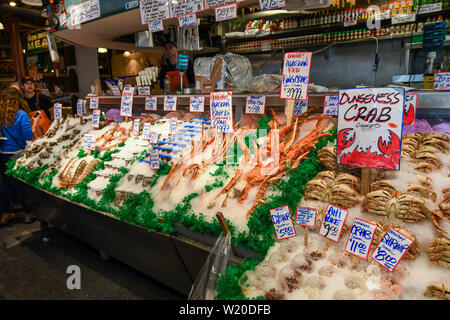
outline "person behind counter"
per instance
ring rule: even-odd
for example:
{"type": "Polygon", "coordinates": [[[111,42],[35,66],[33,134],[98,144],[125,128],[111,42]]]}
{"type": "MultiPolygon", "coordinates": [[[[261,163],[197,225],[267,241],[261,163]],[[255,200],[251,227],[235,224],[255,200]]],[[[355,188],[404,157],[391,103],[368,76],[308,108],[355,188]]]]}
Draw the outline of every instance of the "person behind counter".
{"type": "MultiPolygon", "coordinates": [[[[50,126],[52,117],[51,114],[50,109],[53,105],[49,97],[45,95],[37,93],[35,90],[36,88],[34,80],[30,77],[25,77],[22,81],[23,94],[26,101],[31,111],[31,116],[35,116],[39,112],[40,114],[38,127],[41,134],[45,134],[50,126]]],[[[37,138],[38,134],[37,132],[34,137],[37,138]]]]}
{"type": "MultiPolygon", "coordinates": [[[[168,41],[164,43],[165,53],[165,59],[159,75],[159,79],[161,88],[166,92],[176,92],[180,87],[180,72],[176,70],[177,61],[178,57],[178,49],[175,43],[168,41]],[[170,91],[169,86],[165,86],[166,76],[170,84],[170,91]]],[[[184,73],[183,80],[183,86],[190,85],[195,85],[195,79],[192,61],[189,59],[188,70],[184,73]]]]}
{"type": "Polygon", "coordinates": [[[30,208],[26,206],[19,193],[15,191],[6,173],[7,166],[7,162],[25,148],[28,141],[32,139],[37,128],[38,121],[34,120],[32,126],[28,115],[24,110],[28,108],[22,94],[15,87],[11,87],[4,90],[0,96],[0,126],[3,139],[0,143],[0,192],[1,196],[0,203],[0,224],[6,224],[10,220],[14,218],[15,214],[11,212],[11,204],[21,204],[25,211],[25,223],[30,223],[36,218],[30,208]]]}

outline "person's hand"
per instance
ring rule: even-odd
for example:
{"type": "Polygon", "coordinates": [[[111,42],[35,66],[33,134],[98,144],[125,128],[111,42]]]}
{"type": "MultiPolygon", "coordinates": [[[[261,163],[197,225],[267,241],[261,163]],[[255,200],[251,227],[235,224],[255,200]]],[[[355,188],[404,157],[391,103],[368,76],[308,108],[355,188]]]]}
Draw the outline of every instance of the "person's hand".
{"type": "Polygon", "coordinates": [[[35,131],[36,131],[36,130],[38,127],[39,122],[40,118],[40,114],[38,117],[33,119],[32,126],[32,130],[35,131]]]}

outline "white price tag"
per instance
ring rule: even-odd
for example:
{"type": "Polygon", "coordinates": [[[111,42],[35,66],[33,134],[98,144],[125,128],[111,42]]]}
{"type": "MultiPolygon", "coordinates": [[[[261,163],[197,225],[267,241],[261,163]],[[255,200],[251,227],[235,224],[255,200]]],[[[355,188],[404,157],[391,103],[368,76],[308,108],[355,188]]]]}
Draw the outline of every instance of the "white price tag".
{"type": "Polygon", "coordinates": [[[159,155],[159,150],[155,150],[154,149],[150,150],[150,167],[155,170],[160,168],[159,155]]]}
{"type": "Polygon", "coordinates": [[[91,150],[91,151],[95,149],[95,139],[93,134],[85,134],[83,137],[84,145],[86,150],[91,150]]]}
{"type": "Polygon", "coordinates": [[[150,133],[150,143],[153,144],[157,144],[158,140],[158,134],[156,133],[152,133],[154,132],[150,133]]]}
{"type": "Polygon", "coordinates": [[[99,128],[100,126],[100,109],[94,109],[93,111],[92,124],[94,128],[99,128]]]}
{"type": "Polygon", "coordinates": [[[120,114],[123,117],[132,117],[133,98],[134,92],[134,87],[125,87],[122,93],[121,105],[120,114]]]}
{"type": "Polygon", "coordinates": [[[148,24],[149,28],[149,32],[152,33],[162,31],[164,30],[163,21],[161,20],[157,21],[151,22],[148,24]]]}
{"type": "Polygon", "coordinates": [[[279,240],[295,237],[297,235],[290,213],[288,205],[276,208],[270,210],[272,220],[276,233],[278,241],[279,240]]]}
{"type": "Polygon", "coordinates": [[[148,123],[144,123],[143,128],[142,136],[144,140],[150,140],[150,125],[152,124],[148,123]]]}
{"type": "Polygon", "coordinates": [[[303,100],[307,100],[310,74],[312,52],[292,52],[290,53],[286,53],[284,57],[282,79],[280,98],[284,99],[303,100]]]}
{"type": "Polygon", "coordinates": [[[371,257],[376,262],[391,272],[394,271],[398,264],[405,254],[413,242],[413,240],[408,238],[400,233],[390,228],[386,233],[375,250],[371,257]]]}
{"type": "Polygon", "coordinates": [[[347,243],[345,251],[356,256],[365,260],[367,259],[375,233],[377,227],[376,224],[359,219],[355,217],[347,243]]]}
{"type": "Polygon", "coordinates": [[[216,22],[228,20],[232,19],[237,18],[237,5],[238,4],[234,3],[232,4],[223,6],[215,8],[215,18],[216,22]]]}
{"type": "Polygon", "coordinates": [[[145,110],[152,111],[158,110],[157,109],[157,97],[146,97],[145,100],[145,110]]]}
{"type": "Polygon", "coordinates": [[[149,96],[151,94],[151,90],[150,86],[139,86],[138,89],[138,95],[141,96],[149,96]]]}
{"type": "Polygon", "coordinates": [[[286,6],[285,0],[259,0],[260,6],[261,11],[274,9],[281,8],[286,6]]]}
{"type": "Polygon", "coordinates": [[[177,107],[177,96],[165,96],[164,99],[164,111],[176,111],[177,107]]]}
{"type": "Polygon", "coordinates": [[[325,95],[323,113],[325,115],[330,115],[337,116],[338,114],[339,100],[339,96],[335,95],[325,95]]]}
{"type": "Polygon", "coordinates": [[[441,11],[442,9],[442,2],[438,2],[438,3],[429,4],[425,5],[420,5],[418,14],[424,14],[441,11]]]}
{"type": "Polygon", "coordinates": [[[271,51],[271,41],[262,41],[261,46],[261,51],[271,51]]]}
{"type": "Polygon", "coordinates": [[[266,96],[247,96],[245,113],[248,114],[265,114],[265,112],[266,96]]]}
{"type": "Polygon", "coordinates": [[[179,23],[179,27],[192,27],[196,25],[197,23],[197,17],[195,13],[193,13],[184,15],[178,17],[179,23]]]}
{"type": "Polygon", "coordinates": [[[450,72],[439,72],[434,74],[434,90],[450,90],[450,72]]]}
{"type": "Polygon", "coordinates": [[[417,104],[418,94],[406,94],[405,97],[405,102],[403,118],[403,125],[410,125],[415,123],[415,119],[417,104]]]}
{"type": "Polygon", "coordinates": [[[111,91],[113,96],[120,96],[121,94],[119,87],[117,85],[113,85],[112,87],[111,85],[111,91]]]}
{"type": "Polygon", "coordinates": [[[233,132],[233,121],[232,98],[232,91],[226,92],[214,92],[210,93],[211,124],[213,128],[216,132],[225,133],[229,133],[233,132]]]}
{"type": "Polygon", "coordinates": [[[237,1],[235,0],[205,0],[205,9],[209,9],[226,5],[237,1]]]}
{"type": "Polygon", "coordinates": [[[57,119],[61,120],[63,119],[62,108],[62,104],[60,103],[55,103],[54,106],[54,118],[57,119]]]}
{"type": "Polygon", "coordinates": [[[133,121],[133,135],[135,136],[139,136],[140,130],[140,119],[138,118],[133,121]]]}
{"type": "Polygon", "coordinates": [[[296,222],[296,224],[301,225],[308,227],[315,228],[316,222],[317,213],[317,209],[313,208],[303,207],[297,207],[296,222]]]}
{"type": "Polygon", "coordinates": [[[392,25],[399,24],[403,23],[414,22],[416,18],[416,14],[414,13],[403,13],[405,14],[401,14],[393,15],[391,18],[391,23],[392,25]]]}
{"type": "Polygon", "coordinates": [[[344,224],[348,214],[348,211],[335,206],[329,204],[326,211],[322,224],[319,231],[319,235],[337,243],[341,235],[344,224]]]}
{"type": "Polygon", "coordinates": [[[94,97],[90,98],[90,109],[98,109],[99,107],[99,97],[94,97]]]}
{"type": "Polygon", "coordinates": [[[78,99],[77,104],[77,116],[82,117],[83,117],[85,113],[84,110],[84,100],[80,99],[78,99]]]}
{"type": "Polygon", "coordinates": [[[205,98],[204,96],[191,96],[190,99],[190,112],[204,112],[204,108],[205,98]]]}
{"type": "Polygon", "coordinates": [[[172,117],[170,118],[169,129],[169,135],[174,135],[176,134],[177,126],[177,119],[176,117],[172,117]]]}

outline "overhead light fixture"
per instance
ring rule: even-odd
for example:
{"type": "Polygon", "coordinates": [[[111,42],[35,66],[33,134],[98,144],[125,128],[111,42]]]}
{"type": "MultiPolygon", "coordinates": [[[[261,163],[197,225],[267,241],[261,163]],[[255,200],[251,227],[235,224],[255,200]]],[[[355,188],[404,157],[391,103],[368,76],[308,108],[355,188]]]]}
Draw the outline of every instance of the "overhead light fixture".
{"type": "Polygon", "coordinates": [[[125,51],[123,54],[124,57],[128,57],[132,55],[131,54],[130,51],[125,51]]]}
{"type": "Polygon", "coordinates": [[[16,5],[17,4],[13,1],[10,1],[9,4],[10,6],[15,7],[16,5]]]}
{"type": "Polygon", "coordinates": [[[3,23],[0,22],[0,30],[4,30],[4,26],[3,23]]]}
{"type": "Polygon", "coordinates": [[[27,5],[34,6],[41,6],[43,5],[42,0],[21,0],[22,3],[27,5]]]}
{"type": "Polygon", "coordinates": [[[26,51],[24,48],[22,51],[25,55],[26,51]]]}
{"type": "Polygon", "coordinates": [[[98,53],[107,53],[107,49],[105,48],[98,48],[98,53]]]}

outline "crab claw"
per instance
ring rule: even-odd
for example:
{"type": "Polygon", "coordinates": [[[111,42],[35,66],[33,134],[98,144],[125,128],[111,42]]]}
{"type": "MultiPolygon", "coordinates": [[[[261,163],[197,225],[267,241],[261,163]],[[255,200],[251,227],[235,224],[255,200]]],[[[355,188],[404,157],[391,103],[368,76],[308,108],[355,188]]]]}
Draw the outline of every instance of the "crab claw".
{"type": "Polygon", "coordinates": [[[378,142],[378,147],[380,151],[389,157],[392,157],[395,153],[399,153],[400,151],[400,140],[398,136],[393,132],[389,129],[390,137],[390,141],[383,141],[381,137],[379,137],[378,142]]]}
{"type": "Polygon", "coordinates": [[[337,142],[338,146],[341,151],[351,146],[355,140],[356,138],[356,134],[355,136],[354,132],[352,137],[349,137],[349,132],[354,130],[350,128],[348,128],[341,130],[338,134],[337,138],[337,142]]]}
{"type": "Polygon", "coordinates": [[[414,111],[414,107],[411,105],[410,104],[408,110],[404,110],[404,115],[403,124],[405,125],[409,125],[413,123],[414,121],[415,115],[414,111]]]}

